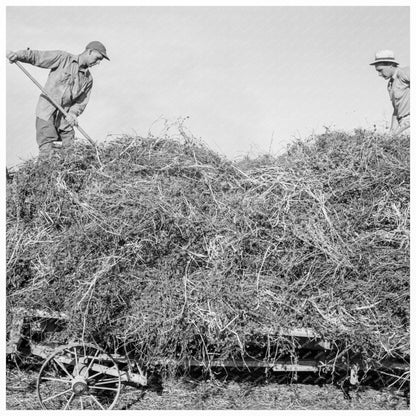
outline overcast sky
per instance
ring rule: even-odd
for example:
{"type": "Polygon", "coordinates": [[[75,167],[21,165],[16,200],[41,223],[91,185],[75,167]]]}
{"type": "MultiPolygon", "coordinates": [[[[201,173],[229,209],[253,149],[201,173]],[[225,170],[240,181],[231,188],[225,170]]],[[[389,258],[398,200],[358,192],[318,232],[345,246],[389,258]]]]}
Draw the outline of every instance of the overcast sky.
{"type": "MultiPolygon", "coordinates": [[[[110,59],[93,68],[94,85],[90,101],[78,122],[97,141],[104,140],[108,134],[137,134],[147,136],[150,127],[155,135],[162,130],[162,122],[153,123],[161,117],[173,122],[179,117],[189,116],[187,126],[197,138],[201,138],[213,149],[232,158],[250,153],[281,152],[292,138],[321,132],[325,126],[349,130],[359,127],[383,126],[390,121],[392,110],[386,89],[386,81],[378,77],[370,63],[377,49],[393,49],[401,66],[408,66],[410,59],[409,7],[138,7],[13,7],[6,9],[6,48],[12,50],[28,48],[43,50],[62,50],[79,54],[90,40],[99,40],[106,45],[110,59]]],[[[7,165],[12,166],[38,153],[35,137],[35,109],[39,94],[37,89],[16,66],[6,63],[6,104],[7,165]]],[[[42,84],[46,81],[48,70],[26,66],[42,84]]]]}

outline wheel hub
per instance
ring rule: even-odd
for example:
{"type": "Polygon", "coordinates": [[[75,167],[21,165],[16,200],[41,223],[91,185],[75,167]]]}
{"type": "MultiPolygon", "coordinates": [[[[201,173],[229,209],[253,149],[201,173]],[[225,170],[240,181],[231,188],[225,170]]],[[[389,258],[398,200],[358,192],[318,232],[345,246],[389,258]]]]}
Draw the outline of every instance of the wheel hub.
{"type": "Polygon", "coordinates": [[[87,391],[88,387],[86,380],[84,378],[78,377],[80,378],[75,378],[72,382],[72,391],[76,394],[78,395],[82,394],[87,391]]]}

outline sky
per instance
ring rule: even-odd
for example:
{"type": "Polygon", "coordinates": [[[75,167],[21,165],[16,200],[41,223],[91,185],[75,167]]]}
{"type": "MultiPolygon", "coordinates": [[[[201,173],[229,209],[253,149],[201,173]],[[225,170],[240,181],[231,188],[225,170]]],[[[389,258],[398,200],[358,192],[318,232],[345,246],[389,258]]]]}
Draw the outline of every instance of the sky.
{"type": "MultiPolygon", "coordinates": [[[[164,120],[170,123],[187,116],[186,125],[193,134],[204,141],[214,150],[232,159],[263,153],[280,154],[295,137],[305,137],[325,130],[324,126],[348,131],[358,127],[371,128],[375,123],[380,130],[389,123],[392,111],[384,80],[378,77],[370,63],[378,49],[392,49],[402,67],[410,64],[410,7],[389,6],[239,7],[123,7],[3,6],[2,2],[1,24],[5,35],[3,42],[4,51],[28,48],[46,50],[60,49],[76,54],[81,52],[90,40],[99,40],[105,44],[111,61],[92,68],[94,85],[90,101],[79,122],[92,138],[100,142],[110,135],[125,134],[147,136],[150,130],[154,135],[164,132],[164,120]]],[[[40,92],[19,69],[4,59],[3,100],[0,106],[3,110],[1,164],[13,167],[38,154],[35,136],[35,108],[40,92]]],[[[43,84],[47,79],[48,71],[27,65],[27,69],[43,84]]],[[[4,203],[0,231],[6,236],[4,203]]],[[[0,264],[5,265],[6,250],[2,249],[0,264]]],[[[1,196],[5,199],[5,184],[0,186],[1,196]]],[[[6,305],[4,284],[0,297],[6,305]]],[[[410,214],[414,218],[416,203],[410,214]]],[[[410,262],[414,270],[414,255],[410,262]]],[[[411,298],[415,299],[413,286],[411,298]]]]}
{"type": "MultiPolygon", "coordinates": [[[[81,53],[90,40],[100,40],[106,47],[110,59],[91,69],[94,79],[94,85],[88,106],[79,119],[79,124],[98,143],[113,135],[126,134],[143,136],[164,134],[166,125],[173,125],[169,132],[175,134],[174,122],[188,116],[184,124],[194,136],[201,139],[214,150],[232,159],[265,153],[281,154],[293,138],[303,138],[323,132],[327,127],[349,131],[359,127],[384,129],[390,122],[392,110],[384,79],[380,78],[369,64],[378,49],[392,49],[401,66],[408,66],[410,62],[410,9],[405,6],[352,6],[194,7],[96,6],[90,7],[36,6],[7,6],[6,11],[6,49],[64,50],[76,54],[81,53]]],[[[38,154],[35,136],[35,109],[39,94],[38,88],[17,68],[6,61],[6,163],[10,168],[38,154]]],[[[48,70],[25,65],[33,76],[43,84],[48,77],[48,70]]]]}

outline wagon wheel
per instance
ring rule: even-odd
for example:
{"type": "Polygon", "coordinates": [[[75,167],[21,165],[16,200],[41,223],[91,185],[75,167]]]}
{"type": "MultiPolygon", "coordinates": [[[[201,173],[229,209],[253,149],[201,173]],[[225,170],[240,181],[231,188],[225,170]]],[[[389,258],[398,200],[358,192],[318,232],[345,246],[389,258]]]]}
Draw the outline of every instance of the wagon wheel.
{"type": "Polygon", "coordinates": [[[112,357],[100,348],[90,344],[71,344],[59,348],[44,362],[40,370],[37,381],[37,390],[38,398],[43,409],[82,410],[86,409],[105,410],[114,408],[119,396],[121,387],[121,376],[117,364],[112,357]]]}

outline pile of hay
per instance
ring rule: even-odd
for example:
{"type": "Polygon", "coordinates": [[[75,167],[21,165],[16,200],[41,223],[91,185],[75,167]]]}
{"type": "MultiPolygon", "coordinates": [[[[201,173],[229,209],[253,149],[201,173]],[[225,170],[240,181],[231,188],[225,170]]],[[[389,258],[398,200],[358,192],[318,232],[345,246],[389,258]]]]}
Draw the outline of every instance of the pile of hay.
{"type": "Polygon", "coordinates": [[[282,329],[309,328],[344,348],[359,351],[376,362],[389,357],[406,357],[409,352],[409,138],[391,138],[357,130],[354,134],[335,132],[292,144],[285,155],[277,158],[267,156],[234,164],[198,143],[171,139],[124,137],[100,146],[101,167],[91,147],[79,143],[66,157],[57,157],[42,165],[30,160],[19,169],[10,185],[7,203],[7,310],[17,306],[64,312],[70,316],[67,333],[78,339],[91,340],[116,347],[127,344],[145,361],[150,362],[157,356],[178,360],[241,357],[255,344],[271,361],[270,346],[289,351],[294,346],[279,334],[282,329]]]}

